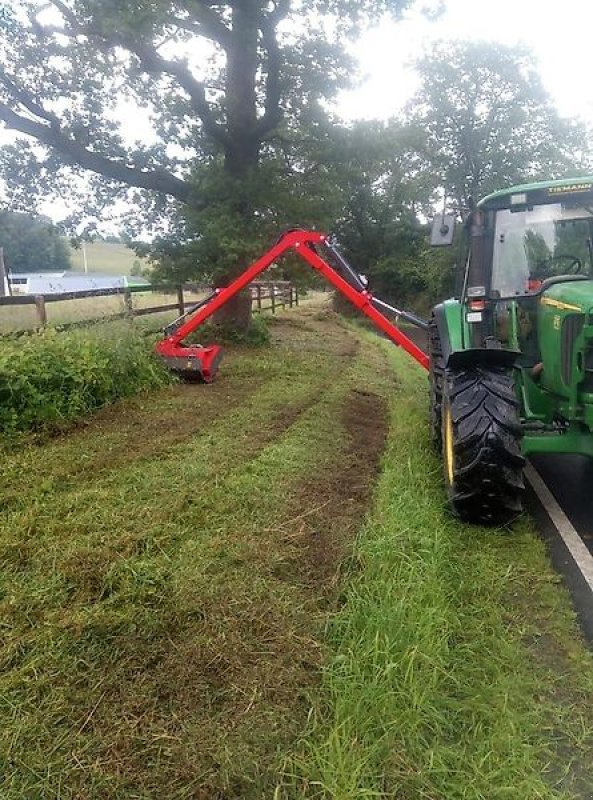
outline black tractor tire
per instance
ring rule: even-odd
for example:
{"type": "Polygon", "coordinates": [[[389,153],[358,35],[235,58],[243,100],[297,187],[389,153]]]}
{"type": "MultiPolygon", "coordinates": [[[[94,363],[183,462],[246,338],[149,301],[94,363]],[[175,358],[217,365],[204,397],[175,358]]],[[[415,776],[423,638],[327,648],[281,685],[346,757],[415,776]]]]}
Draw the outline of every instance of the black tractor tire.
{"type": "Polygon", "coordinates": [[[430,440],[436,451],[440,454],[442,447],[442,407],[443,387],[445,368],[440,337],[434,318],[429,323],[428,336],[429,364],[430,400],[430,440]]]}
{"type": "Polygon", "coordinates": [[[504,367],[487,368],[478,366],[470,369],[446,370],[443,386],[442,423],[442,447],[445,479],[450,507],[456,516],[466,522],[487,525],[503,525],[512,521],[522,510],[522,496],[524,492],[523,470],[525,462],[520,446],[522,432],[512,370],[504,367]]]}

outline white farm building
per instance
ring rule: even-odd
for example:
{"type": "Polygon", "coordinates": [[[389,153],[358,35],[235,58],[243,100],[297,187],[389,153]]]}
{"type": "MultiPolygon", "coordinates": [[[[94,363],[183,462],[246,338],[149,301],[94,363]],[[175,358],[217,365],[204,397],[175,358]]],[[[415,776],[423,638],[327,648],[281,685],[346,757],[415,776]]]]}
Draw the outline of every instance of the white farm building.
{"type": "Polygon", "coordinates": [[[150,285],[147,281],[140,277],[116,276],[107,274],[65,271],[52,273],[12,273],[9,277],[10,290],[12,294],[46,295],[52,294],[79,293],[95,290],[122,288],[133,286],[145,285],[148,289],[150,285]]]}

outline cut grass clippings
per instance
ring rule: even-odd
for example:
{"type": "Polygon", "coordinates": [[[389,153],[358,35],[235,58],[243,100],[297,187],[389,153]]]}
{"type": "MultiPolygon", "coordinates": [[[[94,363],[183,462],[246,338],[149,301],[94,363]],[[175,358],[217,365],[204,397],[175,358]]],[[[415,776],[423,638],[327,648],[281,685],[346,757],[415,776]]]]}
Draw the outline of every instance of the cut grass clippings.
{"type": "Polygon", "coordinates": [[[364,514],[385,434],[385,408],[394,383],[379,349],[361,352],[357,337],[334,318],[301,313],[273,324],[274,347],[230,351],[213,386],[174,387],[106,409],[86,427],[38,445],[25,444],[2,459],[0,489],[0,790],[2,800],[148,798],[258,798],[272,796],[285,753],[292,751],[305,725],[308,706],[304,691],[315,686],[323,658],[322,629],[336,586],[335,575],[364,514]],[[375,431],[371,448],[351,408],[370,415],[375,431]],[[359,400],[357,392],[367,368],[373,375],[359,400]]]}
{"type": "Polygon", "coordinates": [[[282,316],[271,325],[272,346],[230,348],[215,385],[170,387],[105,408],[88,425],[41,444],[26,439],[0,461],[0,797],[4,800],[157,800],[252,800],[263,798],[530,800],[590,796],[592,662],[578,635],[568,601],[528,520],[509,530],[488,530],[457,524],[446,512],[439,460],[428,448],[426,375],[389,344],[365,332],[346,328],[334,315],[308,308],[282,316]],[[389,420],[389,438],[372,510],[366,515],[389,420]]]}
{"type": "Polygon", "coordinates": [[[342,800],[381,798],[448,800],[529,800],[537,798],[591,797],[593,785],[590,767],[593,750],[593,659],[581,640],[569,602],[527,517],[509,529],[495,530],[459,524],[446,511],[440,461],[428,448],[426,377],[400,352],[391,347],[387,353],[400,381],[393,398],[389,441],[374,508],[358,540],[342,607],[331,621],[327,634],[332,657],[324,672],[322,691],[314,699],[309,731],[297,758],[288,763],[286,783],[276,797],[338,798],[342,800]]]}

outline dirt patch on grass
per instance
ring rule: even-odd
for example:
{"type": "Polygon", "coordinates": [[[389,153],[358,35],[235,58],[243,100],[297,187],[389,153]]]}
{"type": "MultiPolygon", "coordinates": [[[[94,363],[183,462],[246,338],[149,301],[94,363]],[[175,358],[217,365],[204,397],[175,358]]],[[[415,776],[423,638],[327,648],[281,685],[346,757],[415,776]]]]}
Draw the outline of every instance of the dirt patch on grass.
{"type": "Polygon", "coordinates": [[[336,474],[324,478],[316,489],[329,500],[319,513],[308,518],[309,528],[306,540],[306,559],[304,564],[313,583],[322,589],[335,583],[339,573],[340,566],[364,520],[379,469],[388,431],[388,409],[386,399],[371,392],[353,389],[345,399],[341,417],[347,442],[343,457],[336,474]]]}
{"type": "Polygon", "coordinates": [[[361,390],[351,390],[345,397],[339,413],[344,437],[340,459],[301,486],[289,505],[300,510],[286,530],[285,537],[295,548],[290,566],[285,572],[303,581],[322,597],[331,598],[339,578],[341,565],[351,548],[355,536],[364,521],[380,466],[388,431],[388,407],[385,398],[377,394],[361,390]]]}

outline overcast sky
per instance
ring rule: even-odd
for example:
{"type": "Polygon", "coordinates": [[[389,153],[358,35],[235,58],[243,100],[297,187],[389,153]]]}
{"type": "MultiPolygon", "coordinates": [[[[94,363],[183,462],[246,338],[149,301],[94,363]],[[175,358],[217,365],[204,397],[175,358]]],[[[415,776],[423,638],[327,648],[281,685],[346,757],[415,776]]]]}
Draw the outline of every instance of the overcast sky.
{"type": "Polygon", "coordinates": [[[524,43],[534,52],[545,88],[553,98],[560,113],[565,116],[580,116],[593,126],[593,84],[590,77],[593,29],[593,2],[589,0],[563,0],[559,2],[535,0],[446,0],[446,11],[437,21],[429,22],[418,12],[408,12],[404,20],[396,23],[386,21],[363,35],[354,50],[366,79],[358,89],[342,96],[338,105],[339,111],[350,120],[359,117],[388,117],[397,112],[417,87],[417,79],[409,63],[424,51],[431,42],[440,39],[464,39],[497,41],[506,44],[524,43]]]}

